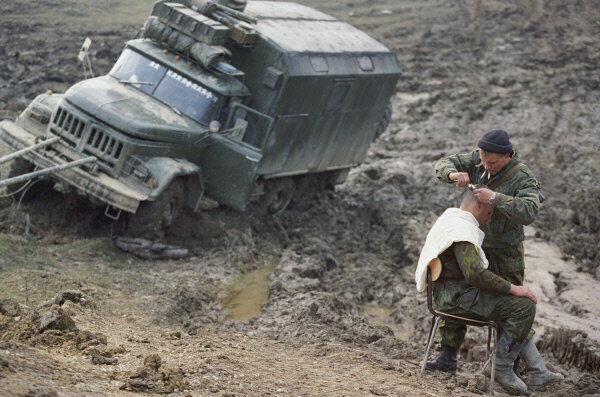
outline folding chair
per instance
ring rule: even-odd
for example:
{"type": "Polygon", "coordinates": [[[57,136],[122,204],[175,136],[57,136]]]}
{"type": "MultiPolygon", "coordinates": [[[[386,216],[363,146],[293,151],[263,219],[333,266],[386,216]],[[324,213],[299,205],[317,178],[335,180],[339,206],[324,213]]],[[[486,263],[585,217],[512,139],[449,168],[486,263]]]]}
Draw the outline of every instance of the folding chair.
{"type": "Polygon", "coordinates": [[[432,303],[432,288],[431,271],[428,267],[427,272],[427,303],[429,311],[433,314],[432,323],[429,333],[427,345],[425,352],[421,369],[420,375],[423,376],[425,369],[429,352],[440,323],[442,319],[449,322],[480,327],[488,327],[488,336],[486,358],[486,362],[491,357],[491,364],[490,393],[492,395],[495,376],[497,335],[497,324],[492,321],[477,320],[473,319],[441,312],[434,309],[432,303]],[[491,346],[492,335],[494,343],[493,349],[491,346]]]}

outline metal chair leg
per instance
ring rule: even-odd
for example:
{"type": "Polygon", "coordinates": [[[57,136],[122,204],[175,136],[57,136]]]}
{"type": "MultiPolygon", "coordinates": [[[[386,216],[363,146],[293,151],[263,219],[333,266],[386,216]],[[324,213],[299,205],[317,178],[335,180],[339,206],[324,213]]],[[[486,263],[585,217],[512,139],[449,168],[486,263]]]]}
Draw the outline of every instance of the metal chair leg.
{"type": "Polygon", "coordinates": [[[485,362],[486,360],[486,363],[490,356],[490,349],[492,333],[492,328],[494,327],[488,326],[488,335],[487,346],[485,362]]]}
{"type": "Polygon", "coordinates": [[[429,352],[439,325],[439,323],[441,319],[440,317],[435,317],[435,321],[436,322],[432,323],[432,326],[430,330],[428,341],[426,349],[421,368],[420,376],[423,376],[425,369],[429,352]]]}
{"type": "Polygon", "coordinates": [[[495,377],[496,365],[496,360],[497,338],[497,332],[495,328],[491,327],[490,328],[491,332],[493,335],[494,345],[492,350],[491,351],[491,368],[490,389],[490,394],[493,395],[493,389],[495,377]]]}

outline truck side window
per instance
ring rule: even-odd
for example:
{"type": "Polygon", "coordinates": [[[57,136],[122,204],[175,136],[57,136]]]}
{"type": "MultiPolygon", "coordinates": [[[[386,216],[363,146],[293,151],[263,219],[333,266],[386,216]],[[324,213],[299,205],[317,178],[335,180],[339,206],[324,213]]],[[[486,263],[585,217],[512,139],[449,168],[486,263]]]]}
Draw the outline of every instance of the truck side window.
{"type": "MultiPolygon", "coordinates": [[[[228,118],[230,112],[233,106],[236,102],[241,102],[240,98],[238,97],[226,97],[223,103],[219,116],[219,120],[223,126],[226,122],[228,118]]],[[[236,119],[240,117],[233,117],[232,120],[231,125],[226,128],[231,128],[235,123],[236,119]]]]}

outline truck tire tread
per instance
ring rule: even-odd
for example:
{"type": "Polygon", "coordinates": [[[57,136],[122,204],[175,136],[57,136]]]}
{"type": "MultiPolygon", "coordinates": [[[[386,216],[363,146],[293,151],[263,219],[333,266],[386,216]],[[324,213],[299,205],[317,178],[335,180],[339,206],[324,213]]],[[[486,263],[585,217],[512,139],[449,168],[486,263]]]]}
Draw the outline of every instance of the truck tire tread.
{"type": "Polygon", "coordinates": [[[181,179],[175,179],[155,201],[145,201],[141,203],[135,214],[130,215],[125,235],[129,236],[156,240],[164,238],[168,229],[172,222],[180,213],[182,209],[184,200],[184,187],[181,179]]]}

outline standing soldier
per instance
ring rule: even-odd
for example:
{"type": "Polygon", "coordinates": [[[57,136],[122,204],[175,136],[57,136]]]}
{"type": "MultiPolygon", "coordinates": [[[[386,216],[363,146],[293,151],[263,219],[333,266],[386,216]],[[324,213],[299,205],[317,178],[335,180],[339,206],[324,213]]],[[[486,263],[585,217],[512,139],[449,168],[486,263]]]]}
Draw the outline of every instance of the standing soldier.
{"type": "Polygon", "coordinates": [[[458,154],[440,159],[435,166],[436,175],[439,180],[448,183],[456,182],[458,188],[466,187],[470,184],[483,184],[489,187],[475,190],[475,196],[480,202],[494,204],[495,209],[488,224],[481,227],[486,235],[482,246],[489,261],[491,271],[514,284],[522,286],[524,276],[523,225],[531,224],[537,215],[540,205],[538,183],[532,172],[520,161],[509,140],[508,134],[504,130],[496,129],[485,133],[478,143],[478,149],[466,154],[458,154]]]}
{"type": "MultiPolygon", "coordinates": [[[[478,142],[478,149],[469,153],[452,155],[441,159],[435,165],[436,176],[441,182],[454,183],[460,188],[466,187],[470,184],[483,184],[489,187],[474,190],[475,197],[484,204],[494,204],[494,210],[488,223],[481,226],[485,234],[482,247],[489,262],[489,270],[511,283],[519,286],[523,285],[524,273],[524,251],[523,247],[524,235],[523,225],[531,224],[537,215],[540,205],[539,185],[535,177],[528,167],[521,163],[505,131],[500,129],[495,129],[485,133],[478,142]]],[[[463,343],[467,326],[447,323],[440,329],[442,340],[442,352],[436,360],[427,363],[427,368],[433,370],[456,371],[458,347],[463,343]]],[[[528,370],[535,371],[535,367],[528,370]]],[[[526,359],[525,364],[531,361],[526,359]]]]}

